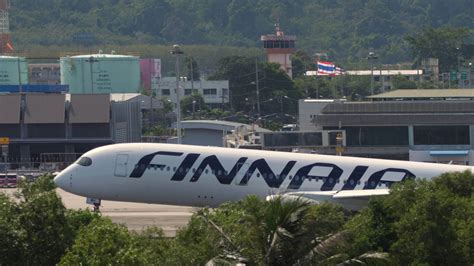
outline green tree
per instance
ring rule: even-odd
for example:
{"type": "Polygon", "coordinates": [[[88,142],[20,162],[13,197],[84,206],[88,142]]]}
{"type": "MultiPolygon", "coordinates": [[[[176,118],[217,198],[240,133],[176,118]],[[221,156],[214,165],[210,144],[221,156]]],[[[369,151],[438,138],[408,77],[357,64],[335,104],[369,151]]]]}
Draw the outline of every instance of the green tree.
{"type": "Polygon", "coordinates": [[[16,195],[16,199],[12,199],[0,194],[0,236],[2,239],[0,246],[0,264],[11,265],[53,265],[59,262],[61,257],[67,249],[71,246],[77,232],[82,226],[86,225],[99,216],[86,211],[78,211],[66,210],[61,200],[55,192],[51,176],[46,175],[39,178],[34,182],[29,182],[23,179],[19,185],[19,191],[16,195]]]}
{"type": "Polygon", "coordinates": [[[416,82],[408,80],[407,78],[401,75],[396,75],[398,76],[393,76],[392,79],[393,89],[397,90],[400,89],[416,89],[417,87],[417,86],[416,82]]]}
{"type": "Polygon", "coordinates": [[[310,56],[302,50],[297,50],[292,56],[292,75],[294,79],[301,77],[305,75],[306,71],[315,70],[315,64],[310,56]]]}
{"type": "Polygon", "coordinates": [[[442,27],[440,28],[430,28],[425,30],[418,34],[405,37],[411,48],[414,61],[416,65],[420,65],[423,58],[439,58],[440,71],[447,72],[453,69],[457,69],[458,56],[461,56],[458,49],[461,45],[466,40],[470,33],[469,29],[463,28],[442,27]]]}
{"type": "Polygon", "coordinates": [[[196,116],[196,113],[201,111],[202,110],[206,110],[208,109],[201,94],[197,93],[193,93],[195,94],[188,95],[182,98],[181,101],[181,111],[184,117],[185,116],[196,116]]]}
{"type": "Polygon", "coordinates": [[[8,196],[3,193],[0,193],[0,264],[5,265],[15,265],[20,264],[24,261],[22,257],[24,247],[22,232],[18,222],[17,213],[18,215],[18,207],[8,196]]]}
{"type": "Polygon", "coordinates": [[[146,257],[143,256],[143,251],[137,243],[135,238],[130,234],[125,226],[112,223],[110,219],[103,218],[92,221],[88,226],[81,228],[72,246],[61,259],[59,265],[108,265],[112,264],[125,265],[147,265],[146,257]]]}
{"type": "MultiPolygon", "coordinates": [[[[209,79],[225,79],[229,80],[229,84],[232,102],[233,107],[237,110],[241,110],[252,113],[256,116],[257,110],[256,83],[255,84],[256,72],[255,59],[241,56],[224,57],[219,62],[217,70],[209,79]]],[[[285,72],[281,70],[278,64],[270,63],[266,63],[258,62],[259,88],[259,97],[261,109],[261,114],[267,114],[279,112],[282,106],[270,103],[271,99],[277,99],[283,95],[297,100],[300,96],[299,92],[294,88],[292,80],[287,76],[285,72]]],[[[295,113],[296,107],[296,102],[288,102],[284,104],[284,113],[295,113]]]]}
{"type": "Polygon", "coordinates": [[[368,208],[353,218],[346,226],[354,236],[352,249],[355,254],[370,250],[377,250],[388,251],[399,264],[408,265],[443,265],[447,264],[464,265],[472,264],[473,260],[472,229],[472,217],[474,217],[474,208],[472,204],[474,175],[469,172],[444,174],[430,181],[425,180],[407,181],[392,188],[389,196],[371,202],[368,208]]]}
{"type": "Polygon", "coordinates": [[[186,72],[186,76],[188,80],[193,81],[199,81],[200,79],[200,73],[198,65],[195,59],[191,56],[188,56],[186,57],[185,58],[186,72]]]}

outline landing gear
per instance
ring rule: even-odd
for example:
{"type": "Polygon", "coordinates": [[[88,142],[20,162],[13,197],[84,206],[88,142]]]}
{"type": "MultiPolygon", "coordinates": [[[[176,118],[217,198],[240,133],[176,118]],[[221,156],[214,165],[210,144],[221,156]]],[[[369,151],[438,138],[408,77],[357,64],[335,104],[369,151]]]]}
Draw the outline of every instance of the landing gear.
{"type": "Polygon", "coordinates": [[[99,211],[100,213],[101,199],[87,198],[86,201],[87,204],[92,205],[93,205],[93,211],[98,213],[99,211]]]}

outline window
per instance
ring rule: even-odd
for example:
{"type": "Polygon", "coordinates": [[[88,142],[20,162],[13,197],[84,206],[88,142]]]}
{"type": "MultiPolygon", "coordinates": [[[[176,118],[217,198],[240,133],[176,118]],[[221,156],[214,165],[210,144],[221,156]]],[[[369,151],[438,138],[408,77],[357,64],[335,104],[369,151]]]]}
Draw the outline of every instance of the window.
{"type": "Polygon", "coordinates": [[[93,163],[92,162],[91,158],[87,157],[82,157],[77,161],[77,165],[78,164],[82,166],[89,166],[93,163]]]}
{"type": "Polygon", "coordinates": [[[170,95],[170,89],[162,89],[162,95],[170,95]]]}
{"type": "Polygon", "coordinates": [[[191,95],[192,94],[192,90],[190,89],[185,89],[185,95],[191,95]]]}
{"type": "MultiPolygon", "coordinates": [[[[347,146],[404,146],[408,145],[408,126],[364,126],[360,127],[344,127],[339,130],[346,130],[346,142],[347,146]]],[[[338,130],[340,128],[325,127],[324,130],[338,130]]]]}
{"type": "Polygon", "coordinates": [[[206,95],[216,95],[217,93],[217,89],[213,88],[211,89],[203,89],[203,94],[206,95]]]}
{"type": "Polygon", "coordinates": [[[228,95],[228,89],[226,88],[222,88],[222,95],[228,95]]]}
{"type": "Polygon", "coordinates": [[[417,145],[470,145],[469,136],[469,126],[414,126],[414,144],[417,145]]]}

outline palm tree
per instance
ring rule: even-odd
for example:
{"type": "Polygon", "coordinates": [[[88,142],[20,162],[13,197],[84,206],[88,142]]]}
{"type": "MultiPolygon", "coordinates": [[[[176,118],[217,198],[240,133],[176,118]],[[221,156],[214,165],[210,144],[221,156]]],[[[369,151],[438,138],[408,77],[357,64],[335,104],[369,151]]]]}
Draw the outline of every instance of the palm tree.
{"type": "Polygon", "coordinates": [[[210,265],[217,263],[222,266],[224,260],[231,265],[236,262],[243,263],[248,261],[252,264],[275,265],[333,265],[337,264],[346,265],[368,265],[373,262],[389,262],[387,253],[368,253],[352,258],[344,252],[350,240],[350,235],[349,231],[344,231],[321,235],[321,226],[311,213],[312,204],[303,198],[287,199],[280,197],[274,197],[269,201],[262,201],[252,196],[233,206],[243,209],[240,225],[246,228],[251,239],[238,245],[238,241],[230,236],[206,214],[202,212],[202,218],[207,221],[210,226],[221,235],[222,241],[226,243],[226,248],[224,253],[210,261],[210,265]],[[252,253],[246,252],[249,250],[258,251],[252,253]]]}

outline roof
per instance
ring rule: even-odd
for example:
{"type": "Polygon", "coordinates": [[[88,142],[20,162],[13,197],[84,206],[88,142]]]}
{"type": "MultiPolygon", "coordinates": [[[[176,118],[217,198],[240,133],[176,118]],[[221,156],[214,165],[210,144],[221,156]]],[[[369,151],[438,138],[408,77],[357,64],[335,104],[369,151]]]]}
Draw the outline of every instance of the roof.
{"type": "Polygon", "coordinates": [[[424,71],[420,69],[416,70],[380,70],[376,69],[372,71],[370,70],[350,70],[346,71],[346,74],[351,75],[361,75],[365,76],[372,75],[392,76],[401,75],[422,75],[424,71]]]}
{"type": "Polygon", "coordinates": [[[156,109],[163,108],[163,104],[161,100],[156,98],[138,93],[112,93],[114,94],[110,94],[110,97],[111,101],[120,102],[139,102],[140,104],[140,108],[143,109],[156,109]]]}
{"type": "MultiPolygon", "coordinates": [[[[256,126],[240,123],[227,121],[217,120],[187,120],[185,121],[181,121],[181,127],[184,129],[197,128],[201,128],[218,130],[222,130],[229,131],[234,130],[240,127],[245,127],[248,131],[253,129],[258,132],[273,132],[267,129],[256,126]]],[[[172,124],[176,127],[175,123],[172,124]]]]}
{"type": "MultiPolygon", "coordinates": [[[[372,71],[370,70],[349,70],[345,71],[346,76],[347,75],[368,76],[372,75],[376,76],[393,76],[402,75],[406,76],[421,75],[424,73],[422,69],[409,70],[380,70],[376,69],[372,71]]],[[[306,71],[305,75],[308,76],[316,76],[318,75],[317,71],[306,71]]]]}
{"type": "Polygon", "coordinates": [[[110,96],[110,100],[112,101],[116,101],[118,102],[123,101],[127,101],[140,95],[142,95],[139,93],[111,93],[110,96]]]}
{"type": "Polygon", "coordinates": [[[91,57],[98,58],[134,58],[134,59],[139,57],[135,56],[126,55],[110,54],[102,54],[98,53],[100,54],[93,54],[79,55],[69,57],[71,58],[85,58],[87,59],[91,57]]]}
{"type": "Polygon", "coordinates": [[[80,123],[108,123],[110,120],[110,96],[107,94],[71,94],[70,97],[71,101],[69,113],[69,121],[71,124],[80,123]]]}
{"type": "Polygon", "coordinates": [[[10,61],[11,60],[19,60],[19,59],[24,61],[26,59],[23,57],[10,56],[0,55],[0,60],[10,61]]]}
{"type": "Polygon", "coordinates": [[[446,99],[457,98],[474,98],[474,89],[400,89],[379,94],[367,97],[373,99],[392,99],[415,98],[442,98],[446,99]]]}

